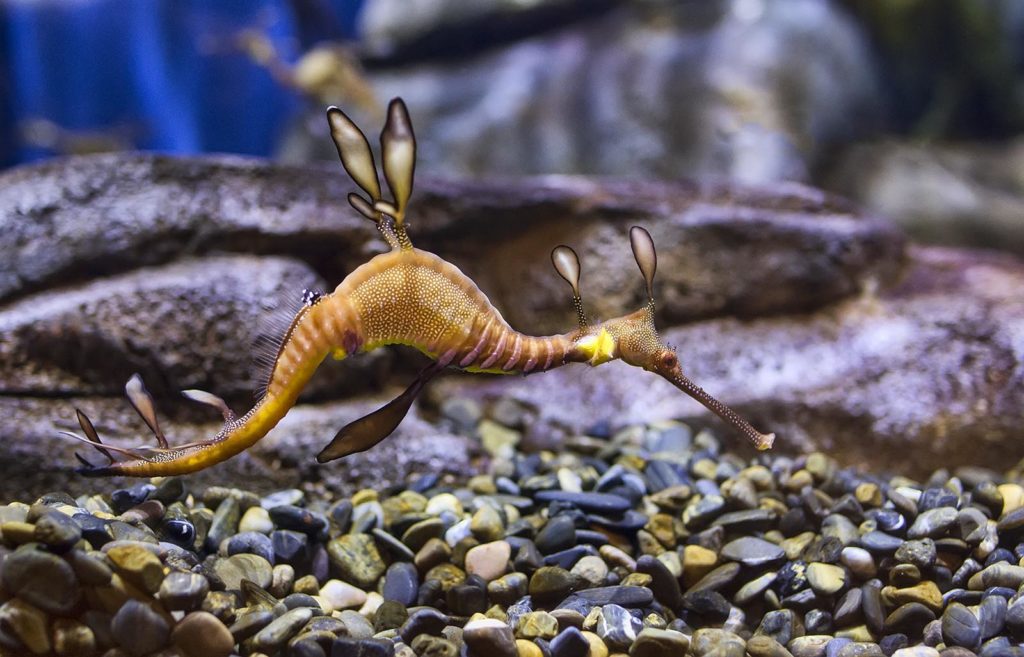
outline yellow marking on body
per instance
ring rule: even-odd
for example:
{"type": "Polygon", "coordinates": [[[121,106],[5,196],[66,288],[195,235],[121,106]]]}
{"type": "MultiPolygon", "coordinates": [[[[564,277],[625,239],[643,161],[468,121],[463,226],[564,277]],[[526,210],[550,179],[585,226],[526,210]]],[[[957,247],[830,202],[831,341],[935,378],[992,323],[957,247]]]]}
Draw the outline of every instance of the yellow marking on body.
{"type": "Polygon", "coordinates": [[[347,357],[347,353],[342,347],[336,347],[331,350],[331,355],[334,360],[342,360],[347,357]]]}
{"type": "Polygon", "coordinates": [[[588,358],[587,362],[592,366],[596,366],[615,359],[616,342],[614,337],[603,326],[596,335],[591,335],[585,336],[577,341],[576,345],[588,358]]]}

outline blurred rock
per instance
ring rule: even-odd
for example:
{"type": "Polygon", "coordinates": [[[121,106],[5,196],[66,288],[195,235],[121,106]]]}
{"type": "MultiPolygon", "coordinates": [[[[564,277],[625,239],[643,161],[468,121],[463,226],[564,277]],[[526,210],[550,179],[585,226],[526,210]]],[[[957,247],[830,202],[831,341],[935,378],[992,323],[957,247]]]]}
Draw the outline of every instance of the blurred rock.
{"type": "Polygon", "coordinates": [[[0,234],[0,301],[60,283],[81,281],[186,256],[226,250],[265,254],[302,253],[315,270],[340,261],[342,267],[363,261],[377,242],[372,225],[348,210],[339,167],[302,171],[273,169],[258,161],[229,157],[182,159],[140,154],[112,154],[69,158],[12,169],[0,175],[0,216],[6,228],[0,234]]]}
{"type": "MultiPolygon", "coordinates": [[[[35,295],[3,307],[0,322],[0,395],[120,395],[129,376],[139,371],[152,393],[162,397],[189,388],[206,389],[226,398],[247,403],[265,379],[265,369],[255,365],[255,350],[272,348],[300,306],[302,289],[327,289],[323,281],[302,262],[275,257],[237,255],[191,259],[159,267],[148,267],[86,284],[35,295]]],[[[380,357],[325,364],[325,373],[310,384],[307,395],[340,394],[371,390],[383,380],[388,359],[385,351],[380,357]]]]}
{"type": "MultiPolygon", "coordinates": [[[[400,482],[423,472],[451,473],[466,477],[476,473],[471,464],[480,448],[469,438],[448,433],[420,419],[414,409],[393,435],[371,450],[323,465],[316,464],[315,456],[345,424],[385,403],[391,396],[378,399],[296,406],[263,440],[241,454],[213,468],[186,476],[193,486],[238,485],[262,493],[296,487],[321,486],[349,494],[360,488],[400,482]]],[[[95,484],[73,472],[76,462],[72,454],[76,451],[99,463],[104,458],[89,448],[57,436],[58,429],[79,431],[73,409],[80,408],[92,419],[105,442],[123,446],[153,445],[152,435],[123,398],[72,397],[56,399],[0,396],[0,414],[4,419],[2,434],[6,446],[0,455],[0,469],[9,475],[0,479],[0,495],[7,499],[30,497],[58,489],[76,494],[88,491],[95,484]]],[[[220,429],[220,422],[178,422],[161,417],[161,426],[174,444],[208,439],[220,429]]]]}
{"type": "MultiPolygon", "coordinates": [[[[594,14],[584,10],[576,23],[545,19],[529,38],[511,38],[501,32],[510,2],[462,3],[438,0],[410,4],[394,0],[368,0],[363,12],[363,36],[369,52],[399,48],[403,41],[423,40],[434,31],[444,35],[417,56],[371,68],[368,77],[380,99],[402,96],[410,107],[420,142],[422,168],[456,174],[499,174],[570,173],[731,179],[743,182],[803,180],[822,151],[871,128],[881,112],[869,48],[856,24],[830,3],[817,0],[682,2],[632,2],[594,14]],[[466,40],[479,44],[431,61],[429,53],[466,40]]],[[[289,158],[334,157],[322,121],[317,121],[305,149],[294,142],[288,146],[289,158]]],[[[569,2],[522,3],[517,15],[550,11],[569,2]]]]}
{"type": "MultiPolygon", "coordinates": [[[[857,214],[848,203],[796,184],[753,187],[549,176],[544,178],[459,181],[422,177],[414,193],[409,221],[413,242],[454,262],[476,280],[513,325],[532,331],[562,331],[574,321],[566,287],[548,265],[550,249],[560,242],[572,244],[583,258],[585,298],[594,316],[616,315],[641,302],[641,281],[628,246],[627,230],[635,222],[648,226],[659,245],[659,298],[669,321],[731,313],[750,315],[814,308],[892,277],[899,267],[903,238],[890,224],[857,214]]],[[[305,277],[318,273],[328,290],[384,246],[372,225],[349,209],[344,196],[352,189],[339,166],[281,167],[235,158],[175,159],[152,155],[126,154],[67,159],[0,174],[0,214],[7,226],[0,234],[0,252],[12,254],[0,262],[0,300],[147,266],[224,251],[283,256],[306,263],[305,277]]],[[[253,328],[230,322],[251,320],[266,293],[275,301],[297,299],[309,279],[297,275],[275,282],[259,274],[236,273],[230,279],[249,286],[237,302],[220,298],[215,275],[176,271],[181,284],[197,290],[196,303],[206,308],[187,311],[227,322],[222,335],[249,336],[253,328]],[[243,306],[242,315],[217,308],[243,306]]],[[[118,284],[127,292],[153,274],[145,273],[118,284]]],[[[248,389],[250,378],[232,375],[248,389]]],[[[146,283],[151,287],[166,285],[158,278],[146,283]]],[[[4,325],[7,311],[0,307],[0,326],[4,325]]],[[[169,341],[150,336],[165,349],[169,341]]]]}
{"type": "Polygon", "coordinates": [[[961,2],[957,0],[910,0],[899,2],[864,2],[860,0],[832,0],[852,14],[869,34],[881,83],[880,95],[885,100],[887,125],[898,132],[924,139],[999,138],[1018,133],[1024,128],[1024,97],[1020,92],[1024,67],[1024,4],[1016,0],[987,0],[983,2],[961,2]]]}
{"type": "Polygon", "coordinates": [[[826,177],[825,186],[852,198],[874,213],[894,219],[914,237],[925,242],[995,248],[1024,254],[1024,138],[1005,143],[992,144],[978,143],[934,145],[892,141],[859,145],[848,150],[826,177]]]}
{"type": "Polygon", "coordinates": [[[371,58],[411,57],[410,51],[422,55],[436,54],[450,55],[455,48],[462,52],[486,48],[489,42],[506,39],[517,34],[550,29],[552,20],[572,21],[593,12],[595,7],[603,8],[620,3],[610,0],[480,0],[472,2],[457,0],[371,0],[363,4],[359,20],[360,48],[371,58]]]}
{"type": "MultiPolygon", "coordinates": [[[[776,449],[793,453],[821,450],[845,464],[886,471],[899,462],[900,471],[922,475],[942,466],[977,464],[1004,470],[1019,459],[1020,410],[1024,405],[1024,264],[1015,259],[965,251],[915,248],[906,278],[898,285],[812,313],[742,322],[732,319],[713,320],[662,332],[666,342],[676,345],[685,372],[707,390],[735,408],[761,430],[777,432],[776,449]]],[[[431,393],[439,399],[462,394],[479,400],[509,396],[533,408],[537,416],[526,437],[535,446],[557,444],[560,435],[571,435],[604,418],[616,425],[681,417],[707,422],[724,441],[737,444],[745,440],[685,395],[652,374],[614,362],[591,371],[581,364],[530,377],[496,377],[485,383],[454,377],[441,382],[431,393]]]]}

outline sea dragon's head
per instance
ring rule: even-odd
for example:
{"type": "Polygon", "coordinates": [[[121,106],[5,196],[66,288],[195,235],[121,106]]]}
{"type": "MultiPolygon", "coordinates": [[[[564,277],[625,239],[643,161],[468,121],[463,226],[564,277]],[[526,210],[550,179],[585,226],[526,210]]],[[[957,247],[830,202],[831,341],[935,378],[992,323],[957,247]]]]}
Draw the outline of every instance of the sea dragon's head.
{"type": "Polygon", "coordinates": [[[560,245],[552,251],[552,261],[558,273],[569,283],[573,290],[573,301],[579,323],[579,329],[574,339],[575,348],[574,359],[594,366],[616,359],[659,375],[698,401],[749,438],[758,450],[770,449],[776,436],[759,432],[730,408],[717,400],[684,375],[675,349],[666,345],[661,341],[654,323],[655,306],[653,291],[653,283],[657,262],[655,247],[650,235],[643,227],[635,226],[630,229],[630,240],[633,254],[646,282],[647,303],[637,311],[590,326],[583,310],[579,287],[580,265],[576,253],[568,246],[560,245]]]}

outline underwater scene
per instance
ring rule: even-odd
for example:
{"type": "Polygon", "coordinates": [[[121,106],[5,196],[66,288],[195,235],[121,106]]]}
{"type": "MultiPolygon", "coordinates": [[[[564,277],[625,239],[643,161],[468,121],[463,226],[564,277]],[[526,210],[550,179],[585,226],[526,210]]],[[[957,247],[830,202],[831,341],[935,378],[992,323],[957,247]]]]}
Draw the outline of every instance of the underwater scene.
{"type": "Polygon", "coordinates": [[[1021,657],[1024,653],[1024,7],[1018,0],[153,0],[0,0],[0,657],[1021,657]]]}

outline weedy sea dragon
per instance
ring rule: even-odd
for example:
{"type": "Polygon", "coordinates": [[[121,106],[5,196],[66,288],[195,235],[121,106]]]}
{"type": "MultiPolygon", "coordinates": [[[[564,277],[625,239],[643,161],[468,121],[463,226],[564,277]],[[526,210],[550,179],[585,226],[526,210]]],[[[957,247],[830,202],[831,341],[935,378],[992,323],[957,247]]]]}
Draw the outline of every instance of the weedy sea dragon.
{"type": "Polygon", "coordinates": [[[747,436],[759,450],[771,448],[775,434],[763,434],[683,375],[675,350],[662,344],[654,325],[653,281],[656,268],[654,241],[646,230],[635,225],[630,231],[631,248],[646,284],[647,303],[637,311],[593,325],[587,320],[580,297],[580,261],[570,246],[556,246],[550,255],[557,273],[570,285],[579,327],[565,334],[537,337],[521,333],[510,327],[474,282],[455,266],[434,254],[414,248],[406,231],[405,218],[414,178],[416,142],[404,102],[392,100],[380,139],[384,178],[394,200],[384,199],[374,160],[366,135],[339,109],[331,106],[327,111],[330,130],[344,169],[366,196],[351,192],[347,199],[356,211],[374,223],[391,248],[351,272],[330,295],[309,294],[281,340],[272,364],[265,392],[249,412],[238,418],[221,398],[204,391],[186,390],[185,396],[218,409],[226,420],[223,429],[209,440],[171,447],[159,426],[152,399],[137,374],[125,386],[129,400],[157,438],[156,447],[126,448],[103,443],[89,419],[78,408],[75,413],[84,435],[64,434],[93,446],[109,461],[97,466],[77,453],[83,475],[161,476],[188,473],[217,464],[245,450],[266,435],[289,410],[316,369],[329,354],[338,360],[393,343],[415,347],[433,360],[398,397],[377,410],[344,426],[316,458],[323,463],[371,448],[395,430],[426,383],[448,366],[470,372],[531,374],[578,362],[596,366],[617,359],[660,375],[747,436]]]}

